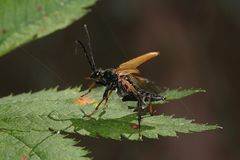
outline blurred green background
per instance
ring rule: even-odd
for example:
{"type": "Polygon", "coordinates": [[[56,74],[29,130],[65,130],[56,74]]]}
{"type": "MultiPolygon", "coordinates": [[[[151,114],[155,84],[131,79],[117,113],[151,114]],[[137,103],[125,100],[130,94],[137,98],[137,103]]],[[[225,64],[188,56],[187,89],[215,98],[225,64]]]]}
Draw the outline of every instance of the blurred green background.
{"type": "Polygon", "coordinates": [[[240,78],[239,72],[240,48],[239,44],[240,40],[240,2],[236,0],[220,0],[216,1],[164,0],[105,0],[97,3],[89,14],[69,27],[16,49],[12,53],[0,58],[0,71],[1,75],[0,82],[1,87],[0,92],[0,97],[24,92],[37,91],[47,88],[58,86],[62,88],[84,84],[86,89],[88,82],[83,78],[89,75],[90,69],[84,56],[80,54],[75,55],[75,40],[79,39],[86,42],[83,30],[83,24],[88,24],[94,50],[94,55],[97,65],[103,68],[116,67],[123,62],[144,53],[151,51],[160,51],[161,53],[159,57],[141,66],[142,75],[153,80],[162,87],[176,88],[180,86],[184,88],[203,88],[207,90],[207,94],[200,94],[178,101],[157,107],[158,113],[194,119],[198,122],[215,124],[219,124],[224,129],[189,135],[179,134],[179,138],[161,138],[157,140],[144,140],[144,142],[118,141],[100,138],[97,139],[75,135],[77,139],[81,139],[81,145],[85,145],[88,149],[92,151],[91,155],[97,159],[111,159],[120,160],[124,159],[139,160],[153,159],[170,160],[223,160],[227,159],[240,160],[240,133],[239,124],[240,120],[239,111],[240,104],[239,100],[240,78]]]}

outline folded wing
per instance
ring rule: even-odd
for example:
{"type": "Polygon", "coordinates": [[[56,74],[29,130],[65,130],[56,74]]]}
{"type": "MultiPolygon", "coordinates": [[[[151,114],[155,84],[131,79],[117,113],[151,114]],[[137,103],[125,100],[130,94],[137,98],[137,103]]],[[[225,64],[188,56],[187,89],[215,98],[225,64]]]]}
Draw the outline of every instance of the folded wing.
{"type": "Polygon", "coordinates": [[[135,73],[133,74],[137,74],[139,73],[139,69],[138,71],[137,67],[146,62],[159,55],[159,52],[150,52],[145,54],[130,60],[124,63],[120,64],[118,68],[116,69],[116,73],[120,75],[127,75],[131,74],[135,73]]]}

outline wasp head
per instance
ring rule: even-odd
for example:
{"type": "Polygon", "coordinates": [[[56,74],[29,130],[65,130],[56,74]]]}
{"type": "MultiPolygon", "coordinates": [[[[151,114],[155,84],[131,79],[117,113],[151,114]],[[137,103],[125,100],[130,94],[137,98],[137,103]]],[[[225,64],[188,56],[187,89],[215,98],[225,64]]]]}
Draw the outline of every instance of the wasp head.
{"type": "Polygon", "coordinates": [[[98,69],[93,72],[92,73],[90,76],[90,80],[91,79],[97,82],[98,83],[105,84],[104,79],[104,71],[102,69],[98,69]]]}
{"type": "Polygon", "coordinates": [[[117,78],[116,75],[113,70],[109,69],[105,70],[100,69],[96,69],[90,76],[90,80],[91,79],[100,84],[104,85],[108,85],[110,83],[114,82],[116,79],[117,78]]]}

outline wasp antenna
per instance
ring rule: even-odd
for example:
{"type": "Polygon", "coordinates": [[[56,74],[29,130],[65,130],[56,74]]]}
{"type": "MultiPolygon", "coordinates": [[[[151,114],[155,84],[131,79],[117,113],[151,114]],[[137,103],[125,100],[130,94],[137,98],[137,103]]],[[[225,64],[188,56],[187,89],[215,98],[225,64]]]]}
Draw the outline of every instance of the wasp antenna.
{"type": "Polygon", "coordinates": [[[96,69],[96,67],[94,61],[91,61],[91,59],[87,53],[87,51],[84,45],[80,40],[76,40],[75,43],[76,43],[75,54],[77,54],[78,50],[78,46],[80,45],[83,50],[83,51],[85,55],[92,70],[93,71],[97,70],[96,69]]]}
{"type": "Polygon", "coordinates": [[[88,29],[86,24],[84,24],[84,30],[85,28],[86,35],[88,42],[89,53],[90,57],[89,57],[92,63],[92,67],[93,65],[94,70],[96,70],[96,67],[93,56],[93,50],[91,44],[90,33],[89,35],[88,29]]]}

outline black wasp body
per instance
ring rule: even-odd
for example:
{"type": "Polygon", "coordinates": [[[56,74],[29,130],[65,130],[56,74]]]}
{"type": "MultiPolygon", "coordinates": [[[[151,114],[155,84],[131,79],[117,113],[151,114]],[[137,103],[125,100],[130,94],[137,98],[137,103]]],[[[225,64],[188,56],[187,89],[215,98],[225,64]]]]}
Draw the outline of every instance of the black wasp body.
{"type": "MultiPolygon", "coordinates": [[[[150,91],[146,91],[131,80],[131,76],[126,75],[124,76],[120,76],[117,74],[115,69],[105,69],[107,70],[99,69],[95,70],[97,71],[92,72],[91,76],[90,74],[90,79],[94,81],[97,85],[98,84],[106,86],[104,93],[102,98],[106,100],[107,101],[109,96],[111,96],[108,94],[112,92],[110,91],[116,90],[118,95],[122,97],[122,101],[140,101],[141,110],[144,111],[147,107],[148,106],[147,102],[159,101],[160,100],[165,100],[165,97],[157,94],[150,91]],[[125,83],[123,81],[124,79],[125,83]]],[[[91,87],[88,92],[87,93],[91,92],[91,87]]]]}
{"type": "MultiPolygon", "coordinates": [[[[147,102],[149,101],[153,102],[154,101],[165,100],[165,97],[160,95],[159,94],[155,92],[155,93],[152,91],[148,91],[142,88],[132,81],[130,77],[128,76],[126,76],[125,79],[137,90],[137,94],[141,97],[143,102],[147,102]]],[[[138,99],[136,95],[133,92],[129,91],[131,92],[126,92],[128,93],[124,95],[122,99],[124,101],[137,101],[138,99]]],[[[151,83],[153,82],[148,82],[151,83]]],[[[125,92],[127,91],[122,91],[125,92]]],[[[146,108],[141,108],[144,109],[146,108]]]]}
{"type": "Polygon", "coordinates": [[[88,40],[89,54],[81,41],[76,41],[78,45],[80,45],[83,49],[84,53],[87,58],[89,64],[90,64],[92,72],[89,78],[94,81],[90,86],[88,92],[81,96],[84,96],[91,92],[92,88],[97,84],[101,85],[106,86],[106,88],[103,94],[102,100],[98,104],[93,112],[87,115],[89,116],[93,115],[98,109],[101,104],[105,101],[105,105],[106,104],[110,95],[111,95],[112,91],[116,90],[118,95],[122,98],[123,101],[137,101],[137,106],[135,110],[138,114],[138,119],[139,127],[140,129],[140,123],[142,114],[146,111],[146,108],[150,107],[149,111],[152,115],[153,111],[151,103],[153,101],[165,100],[165,97],[160,95],[155,91],[149,90],[149,86],[153,87],[153,83],[146,79],[138,76],[139,71],[137,67],[147,61],[155,57],[160,53],[156,52],[151,52],[143,55],[121,64],[118,68],[114,69],[97,69],[94,60],[92,50],[90,43],[90,37],[86,25],[84,25],[86,33],[88,40]]]}

